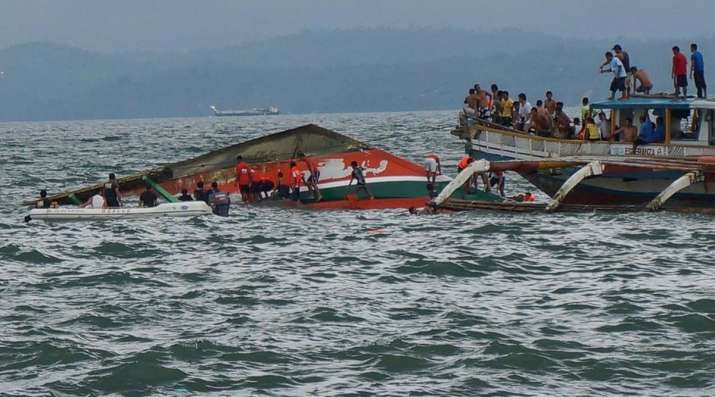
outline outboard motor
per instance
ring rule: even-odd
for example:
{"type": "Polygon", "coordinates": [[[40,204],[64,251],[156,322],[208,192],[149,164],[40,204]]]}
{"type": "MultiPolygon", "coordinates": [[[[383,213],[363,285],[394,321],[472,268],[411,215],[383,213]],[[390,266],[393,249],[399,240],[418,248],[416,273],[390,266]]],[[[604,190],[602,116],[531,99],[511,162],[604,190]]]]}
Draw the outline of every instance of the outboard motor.
{"type": "Polygon", "coordinates": [[[227,217],[229,216],[230,203],[230,199],[228,193],[221,192],[217,192],[212,195],[211,206],[215,215],[227,217]]]}

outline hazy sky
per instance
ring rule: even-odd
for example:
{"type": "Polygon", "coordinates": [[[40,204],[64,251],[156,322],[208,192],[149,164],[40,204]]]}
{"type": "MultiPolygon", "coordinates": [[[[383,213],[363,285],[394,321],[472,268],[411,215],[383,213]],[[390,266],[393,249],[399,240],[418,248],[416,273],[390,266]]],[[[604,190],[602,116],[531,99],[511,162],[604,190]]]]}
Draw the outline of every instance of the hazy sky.
{"type": "Polygon", "coordinates": [[[32,41],[51,41],[90,49],[107,51],[139,49],[144,50],[177,50],[228,46],[254,40],[306,30],[366,27],[388,27],[403,28],[413,26],[448,27],[460,29],[488,30],[508,27],[574,37],[688,38],[694,36],[713,36],[715,32],[712,22],[715,12],[715,0],[507,0],[204,0],[0,0],[0,47],[32,41]]]}

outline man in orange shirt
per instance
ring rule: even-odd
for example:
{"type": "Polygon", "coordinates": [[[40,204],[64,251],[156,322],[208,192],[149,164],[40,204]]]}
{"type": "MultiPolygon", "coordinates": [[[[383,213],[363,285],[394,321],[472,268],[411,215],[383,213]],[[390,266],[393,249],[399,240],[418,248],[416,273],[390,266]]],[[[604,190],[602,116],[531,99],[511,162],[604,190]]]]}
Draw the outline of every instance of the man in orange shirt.
{"type": "Polygon", "coordinates": [[[243,161],[242,156],[238,155],[236,159],[237,163],[236,168],[236,184],[241,195],[242,201],[247,202],[251,202],[251,192],[252,178],[253,176],[250,168],[248,164],[243,161]]]}

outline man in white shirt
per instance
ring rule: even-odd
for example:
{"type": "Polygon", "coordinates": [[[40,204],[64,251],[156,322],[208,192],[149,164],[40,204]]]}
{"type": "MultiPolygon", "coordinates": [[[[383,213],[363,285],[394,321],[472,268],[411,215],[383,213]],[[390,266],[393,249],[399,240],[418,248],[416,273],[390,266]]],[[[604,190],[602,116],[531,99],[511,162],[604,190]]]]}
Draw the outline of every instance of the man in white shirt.
{"type": "Polygon", "coordinates": [[[611,95],[608,99],[613,101],[616,91],[621,91],[622,95],[620,99],[623,100],[628,98],[626,90],[626,82],[627,72],[622,62],[610,52],[605,52],[606,61],[599,68],[600,73],[605,73],[612,72],[614,76],[610,86],[611,95]],[[609,65],[609,69],[603,69],[605,65],[609,65]]]}
{"type": "Polygon", "coordinates": [[[601,139],[606,140],[610,139],[610,121],[606,116],[605,112],[601,111],[600,110],[595,121],[600,131],[601,139]]]}
{"type": "Polygon", "coordinates": [[[525,129],[528,123],[530,116],[532,106],[527,100],[525,93],[520,93],[518,97],[519,103],[518,120],[514,120],[514,124],[517,129],[524,131],[528,131],[529,128],[525,129]]]}
{"type": "Polygon", "coordinates": [[[96,195],[91,196],[86,202],[81,205],[80,204],[80,208],[87,208],[98,209],[105,208],[105,201],[103,197],[99,194],[94,194],[96,195]]]}

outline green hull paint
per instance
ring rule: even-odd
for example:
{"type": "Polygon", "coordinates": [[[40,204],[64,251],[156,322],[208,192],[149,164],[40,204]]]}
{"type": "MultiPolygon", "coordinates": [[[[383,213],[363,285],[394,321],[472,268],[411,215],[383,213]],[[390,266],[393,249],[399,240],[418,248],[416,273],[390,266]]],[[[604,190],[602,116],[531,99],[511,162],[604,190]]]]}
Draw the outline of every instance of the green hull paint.
{"type": "MultiPolygon", "coordinates": [[[[425,182],[411,181],[393,181],[389,182],[368,183],[367,187],[370,192],[376,199],[426,197],[428,193],[425,182]]],[[[329,188],[321,188],[320,190],[324,201],[344,200],[348,194],[356,192],[356,184],[351,186],[344,186],[329,188]]],[[[309,192],[301,192],[301,199],[311,199],[312,197],[309,192]]],[[[439,182],[437,185],[437,191],[441,190],[448,182],[439,182]]],[[[357,194],[361,198],[365,198],[368,196],[363,190],[357,194]]]]}
{"type": "MultiPolygon", "coordinates": [[[[427,197],[428,193],[425,182],[413,181],[393,181],[387,182],[368,183],[367,187],[372,195],[377,199],[404,198],[427,197]]],[[[356,192],[356,184],[351,186],[344,186],[320,189],[323,201],[329,201],[344,200],[348,194],[356,192]]],[[[487,192],[479,191],[466,194],[460,189],[453,194],[452,197],[466,200],[487,201],[503,201],[501,197],[487,192]]],[[[301,193],[301,200],[307,201],[311,201],[313,197],[310,192],[305,191],[301,193]]],[[[436,185],[436,192],[441,191],[449,182],[438,182],[436,185]]],[[[367,195],[363,190],[358,193],[359,198],[367,198],[367,195]]]]}

